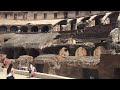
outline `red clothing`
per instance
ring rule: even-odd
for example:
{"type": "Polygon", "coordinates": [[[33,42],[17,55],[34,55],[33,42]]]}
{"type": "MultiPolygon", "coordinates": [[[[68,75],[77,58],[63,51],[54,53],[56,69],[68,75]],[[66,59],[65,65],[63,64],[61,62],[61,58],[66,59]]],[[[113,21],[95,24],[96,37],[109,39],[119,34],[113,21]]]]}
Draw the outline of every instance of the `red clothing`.
{"type": "Polygon", "coordinates": [[[5,64],[6,66],[7,62],[7,58],[5,58],[3,64],[5,64]]]}
{"type": "Polygon", "coordinates": [[[35,72],[36,70],[34,66],[32,68],[32,73],[31,71],[33,77],[35,74],[35,72]]]}

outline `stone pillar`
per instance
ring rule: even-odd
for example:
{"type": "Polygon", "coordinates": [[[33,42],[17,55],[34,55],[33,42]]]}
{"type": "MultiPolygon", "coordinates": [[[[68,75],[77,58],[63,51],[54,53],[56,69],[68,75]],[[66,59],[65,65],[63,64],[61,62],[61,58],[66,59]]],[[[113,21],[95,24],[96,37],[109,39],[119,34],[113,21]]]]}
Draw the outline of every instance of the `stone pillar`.
{"type": "Polygon", "coordinates": [[[69,22],[66,26],[66,31],[72,30],[71,29],[71,24],[69,22]]]}
{"type": "Polygon", "coordinates": [[[33,26],[27,26],[28,28],[28,32],[31,32],[31,27],[33,26]]]}

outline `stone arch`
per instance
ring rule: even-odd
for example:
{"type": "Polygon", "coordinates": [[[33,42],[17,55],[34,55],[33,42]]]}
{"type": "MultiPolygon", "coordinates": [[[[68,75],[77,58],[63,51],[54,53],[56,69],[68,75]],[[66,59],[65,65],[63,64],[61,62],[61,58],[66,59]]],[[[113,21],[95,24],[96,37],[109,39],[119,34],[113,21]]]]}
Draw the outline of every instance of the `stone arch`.
{"type": "Polygon", "coordinates": [[[0,31],[7,31],[7,26],[2,25],[1,27],[0,25],[0,31]]]}
{"type": "Polygon", "coordinates": [[[10,29],[10,31],[17,31],[18,29],[18,27],[16,26],[11,26],[10,29]]]}
{"type": "Polygon", "coordinates": [[[4,52],[7,56],[8,59],[13,59],[14,57],[14,49],[12,48],[6,48],[5,47],[4,52]]]}
{"type": "Polygon", "coordinates": [[[21,32],[28,32],[28,27],[27,26],[23,26],[20,28],[21,32]]]}
{"type": "Polygon", "coordinates": [[[102,46],[98,46],[95,50],[94,49],[93,56],[100,56],[102,54],[107,54],[107,50],[102,46]]]}
{"type": "Polygon", "coordinates": [[[36,26],[32,26],[31,28],[31,32],[38,32],[39,28],[36,26]]]}
{"type": "Polygon", "coordinates": [[[46,33],[50,31],[48,30],[50,30],[48,25],[43,25],[41,29],[42,34],[43,33],[46,33]]]}
{"type": "Polygon", "coordinates": [[[38,56],[40,55],[38,54],[40,54],[38,50],[34,48],[30,48],[32,49],[29,49],[29,55],[33,57],[34,58],[38,56]]]}
{"type": "Polygon", "coordinates": [[[63,57],[65,57],[69,56],[69,52],[67,48],[65,47],[61,48],[59,51],[59,55],[63,57]]]}
{"type": "Polygon", "coordinates": [[[26,50],[22,47],[20,47],[19,50],[18,57],[24,55],[28,54],[27,53],[26,50]]]}
{"type": "Polygon", "coordinates": [[[76,56],[78,57],[79,56],[87,56],[87,52],[85,48],[81,47],[80,47],[76,50],[75,55],[76,56]]]}
{"type": "Polygon", "coordinates": [[[102,15],[98,15],[94,18],[95,22],[95,25],[101,25],[102,23],[101,22],[103,21],[101,21],[104,16],[104,14],[102,15]]]}

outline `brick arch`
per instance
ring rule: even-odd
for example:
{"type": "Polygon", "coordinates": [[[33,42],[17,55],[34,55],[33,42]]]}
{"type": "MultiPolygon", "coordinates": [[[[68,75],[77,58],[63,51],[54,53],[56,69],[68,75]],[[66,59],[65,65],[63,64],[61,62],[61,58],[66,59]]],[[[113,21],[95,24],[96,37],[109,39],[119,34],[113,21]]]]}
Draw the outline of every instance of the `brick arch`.
{"type": "Polygon", "coordinates": [[[75,52],[75,56],[87,56],[87,50],[85,48],[81,47],[79,47],[75,52]]]}
{"type": "Polygon", "coordinates": [[[99,46],[96,48],[95,49],[93,52],[93,56],[100,56],[102,54],[107,54],[107,50],[102,46],[99,46]]]}
{"type": "Polygon", "coordinates": [[[66,47],[62,47],[59,51],[59,55],[63,57],[69,56],[69,52],[67,48],[66,47]]]}

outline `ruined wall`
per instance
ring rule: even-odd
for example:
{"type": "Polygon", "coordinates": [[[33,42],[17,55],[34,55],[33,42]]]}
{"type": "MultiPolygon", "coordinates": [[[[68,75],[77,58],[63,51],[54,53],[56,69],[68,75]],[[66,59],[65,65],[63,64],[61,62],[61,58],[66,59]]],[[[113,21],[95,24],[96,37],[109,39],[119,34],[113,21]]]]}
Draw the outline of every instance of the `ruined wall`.
{"type": "MultiPolygon", "coordinates": [[[[99,69],[98,67],[99,73],[99,78],[104,79],[105,78],[106,79],[110,79],[117,78],[116,76],[115,78],[114,69],[116,68],[120,68],[120,55],[112,55],[106,54],[108,55],[102,55],[101,58],[101,62],[99,64],[99,69]]],[[[118,73],[119,73],[119,72],[118,71],[118,73]]]]}
{"type": "MultiPolygon", "coordinates": [[[[99,78],[97,79],[115,79],[120,78],[120,77],[117,77],[120,75],[115,74],[114,70],[117,68],[119,68],[120,70],[120,55],[114,55],[104,54],[106,55],[101,55],[100,60],[100,62],[98,64],[92,65],[93,64],[89,65],[88,66],[87,62],[84,62],[87,64],[82,64],[81,61],[77,61],[73,59],[72,60],[64,59],[64,60],[60,62],[51,61],[47,62],[49,61],[44,61],[41,63],[45,65],[45,64],[47,65],[43,67],[47,69],[43,71],[45,72],[43,73],[55,74],[59,75],[64,76],[75,78],[82,79],[86,79],[84,75],[85,73],[84,74],[84,69],[88,69],[88,73],[93,73],[90,75],[94,75],[94,76],[99,78]],[[94,73],[90,70],[94,70],[92,71],[96,70],[98,72],[94,72],[94,73]]],[[[91,61],[93,60],[88,59],[91,61]]],[[[85,60],[84,58],[83,62],[85,60]]],[[[120,71],[118,72],[119,74],[120,72],[120,71]]],[[[99,61],[94,61],[97,62],[99,61]]]]}

